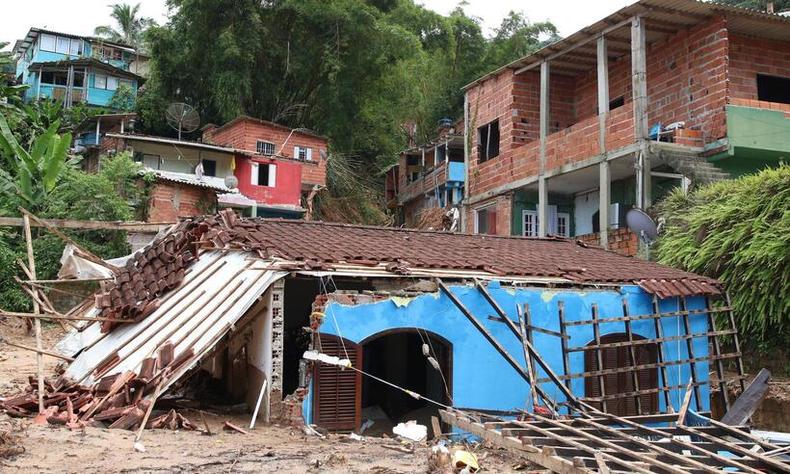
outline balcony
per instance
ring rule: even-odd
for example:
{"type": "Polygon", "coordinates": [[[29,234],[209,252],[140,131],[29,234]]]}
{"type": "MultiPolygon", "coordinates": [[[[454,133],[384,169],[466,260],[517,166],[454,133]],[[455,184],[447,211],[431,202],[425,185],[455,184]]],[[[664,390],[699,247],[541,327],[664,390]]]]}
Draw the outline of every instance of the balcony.
{"type": "Polygon", "coordinates": [[[740,164],[751,167],[758,164],[753,161],[764,161],[769,162],[779,160],[782,156],[787,157],[790,152],[790,104],[745,99],[731,98],[726,110],[727,130],[729,145],[728,155],[732,157],[744,157],[740,164]]]}
{"type": "Polygon", "coordinates": [[[442,162],[438,166],[419,176],[416,180],[409,182],[402,187],[399,193],[398,200],[401,205],[421,195],[431,193],[437,188],[451,182],[463,183],[465,180],[465,165],[461,162],[442,162]]]}

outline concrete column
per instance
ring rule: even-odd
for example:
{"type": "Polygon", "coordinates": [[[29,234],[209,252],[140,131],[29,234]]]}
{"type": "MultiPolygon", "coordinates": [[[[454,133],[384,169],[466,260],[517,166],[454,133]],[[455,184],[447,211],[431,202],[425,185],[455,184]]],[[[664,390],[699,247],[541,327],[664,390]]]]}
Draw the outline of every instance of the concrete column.
{"type": "Polygon", "coordinates": [[[470,118],[468,98],[467,93],[464,93],[464,108],[463,112],[464,116],[464,174],[463,193],[461,211],[461,224],[460,228],[462,233],[470,232],[471,227],[467,223],[467,215],[469,212],[469,208],[468,204],[470,184],[470,142],[471,138],[470,131],[470,118]]]}
{"type": "Polygon", "coordinates": [[[547,155],[547,138],[549,126],[550,103],[549,98],[549,85],[550,73],[549,62],[543,61],[540,68],[540,128],[539,181],[538,204],[538,237],[546,237],[548,226],[547,220],[548,214],[548,195],[547,184],[545,176],[547,155]]]}
{"type": "Polygon", "coordinates": [[[600,246],[608,249],[608,232],[611,185],[610,167],[607,159],[606,140],[606,125],[609,109],[608,59],[606,39],[602,34],[597,41],[597,67],[599,130],[599,149],[601,158],[599,164],[599,230],[600,246]]]}
{"type": "Polygon", "coordinates": [[[650,179],[650,159],[648,151],[648,132],[649,134],[647,111],[648,100],[646,78],[646,44],[645,21],[640,15],[632,18],[631,33],[631,54],[632,76],[633,107],[634,121],[634,138],[639,147],[637,155],[637,192],[636,201],[637,207],[644,209],[650,205],[651,184],[650,179]]]}

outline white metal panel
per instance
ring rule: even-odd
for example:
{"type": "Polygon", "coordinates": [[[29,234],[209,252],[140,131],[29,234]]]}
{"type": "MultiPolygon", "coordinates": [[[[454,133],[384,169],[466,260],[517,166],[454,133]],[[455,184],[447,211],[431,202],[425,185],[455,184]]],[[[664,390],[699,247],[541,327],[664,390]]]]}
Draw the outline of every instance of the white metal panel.
{"type": "Polygon", "coordinates": [[[97,341],[81,353],[66,371],[66,376],[74,380],[83,380],[87,384],[93,383],[92,372],[108,356],[117,353],[121,361],[103,375],[110,375],[128,370],[137,371],[143,359],[156,355],[157,350],[167,341],[175,343],[175,357],[192,347],[197,355],[206,353],[213,347],[213,343],[229,329],[265,291],[271,283],[284,276],[285,272],[268,271],[248,253],[231,252],[224,255],[213,251],[203,255],[191,269],[189,278],[168,295],[159,308],[139,323],[124,324],[106,335],[100,335],[98,325],[94,324],[86,330],[95,334],[97,341]],[[204,277],[214,271],[208,279],[204,277]]]}

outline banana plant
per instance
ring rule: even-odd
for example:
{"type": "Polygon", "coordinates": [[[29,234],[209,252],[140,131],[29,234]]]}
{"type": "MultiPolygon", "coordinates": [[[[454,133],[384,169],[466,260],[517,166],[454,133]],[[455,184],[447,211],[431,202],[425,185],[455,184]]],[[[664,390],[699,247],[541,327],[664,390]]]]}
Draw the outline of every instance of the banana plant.
{"type": "Polygon", "coordinates": [[[12,200],[31,210],[41,208],[58,184],[65,170],[77,162],[75,158],[70,158],[68,153],[72,138],[71,133],[58,134],[59,120],[52,123],[44,132],[33,139],[29,149],[20,145],[11,130],[5,118],[0,113],[0,153],[5,159],[7,165],[0,168],[0,192],[12,200]]]}

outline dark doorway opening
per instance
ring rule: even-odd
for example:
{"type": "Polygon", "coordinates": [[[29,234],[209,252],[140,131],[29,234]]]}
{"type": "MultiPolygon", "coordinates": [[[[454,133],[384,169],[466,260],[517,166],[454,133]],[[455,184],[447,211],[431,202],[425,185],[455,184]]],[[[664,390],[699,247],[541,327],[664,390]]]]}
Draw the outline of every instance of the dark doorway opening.
{"type": "MultiPolygon", "coordinates": [[[[657,364],[658,346],[654,343],[631,345],[585,350],[585,372],[598,371],[598,351],[600,351],[603,364],[602,370],[613,369],[620,369],[613,373],[607,374],[602,377],[606,396],[629,393],[636,391],[634,381],[630,351],[632,346],[635,357],[635,365],[657,364]]],[[[634,395],[606,400],[606,412],[620,416],[639,415],[634,395]]],[[[638,385],[640,391],[658,389],[658,368],[651,368],[636,371],[638,385]]],[[[589,398],[601,397],[605,394],[601,388],[601,377],[597,376],[585,377],[585,396],[589,398]]],[[[640,403],[643,414],[658,413],[658,392],[654,392],[640,395],[640,403]]],[[[623,332],[601,336],[601,344],[620,343],[628,342],[628,336],[623,332]]],[[[597,408],[603,410],[603,402],[598,401],[589,403],[597,408]]],[[[633,335],[633,341],[645,340],[643,336],[633,335]]],[[[593,346],[597,343],[593,340],[588,346],[593,346]]]]}
{"type": "MultiPolygon", "coordinates": [[[[393,330],[378,334],[362,342],[363,360],[364,371],[370,374],[444,404],[450,405],[452,362],[452,348],[450,342],[437,335],[420,330],[393,330]],[[429,360],[429,356],[435,360],[439,370],[429,360]]],[[[383,433],[391,434],[393,427],[399,423],[414,420],[423,425],[430,427],[432,415],[438,417],[438,406],[423,399],[416,399],[401,391],[368,377],[362,377],[362,408],[361,425],[366,427],[364,434],[376,435],[383,433]]]]}

